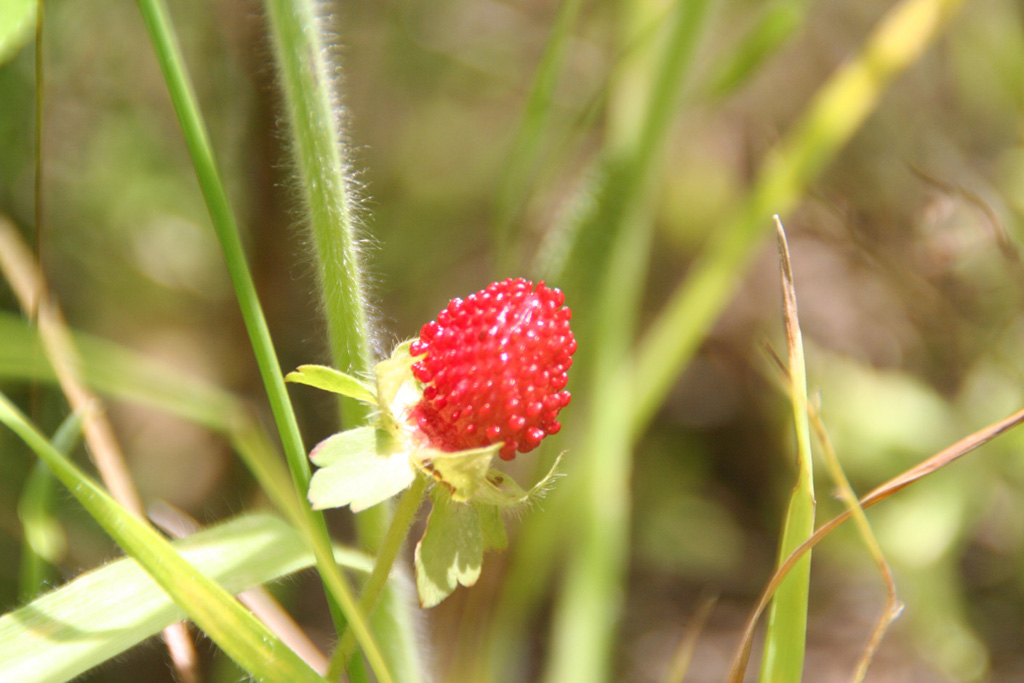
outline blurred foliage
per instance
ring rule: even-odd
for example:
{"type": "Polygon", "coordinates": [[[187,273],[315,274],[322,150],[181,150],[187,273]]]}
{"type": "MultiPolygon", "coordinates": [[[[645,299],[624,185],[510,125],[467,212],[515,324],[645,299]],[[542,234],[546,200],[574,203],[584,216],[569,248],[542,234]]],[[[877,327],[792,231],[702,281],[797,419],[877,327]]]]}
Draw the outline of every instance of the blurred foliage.
{"type": "MultiPolygon", "coordinates": [[[[1024,234],[1024,12],[1015,0],[969,2],[929,53],[905,74],[786,222],[807,349],[809,382],[853,485],[861,492],[1024,404],[1021,238],[1024,234]]],[[[364,199],[359,209],[380,355],[415,332],[451,298],[483,287],[496,273],[494,225],[512,213],[513,256],[502,266],[535,278],[535,257],[553,228],[578,208],[608,134],[603,105],[610,92],[626,87],[616,3],[582,3],[546,115],[548,133],[517,198],[501,195],[509,155],[558,7],[540,0],[330,3],[343,79],[346,126],[364,199]]],[[[136,8],[128,2],[52,0],[46,4],[43,156],[44,186],[42,257],[48,279],[72,326],[121,343],[244,397],[264,410],[261,385],[174,116],[136,8]]],[[[774,244],[767,240],[738,293],[678,382],[634,453],[628,579],[622,589],[623,620],[614,663],[619,680],[660,681],[704,587],[722,595],[699,643],[689,681],[719,680],[748,606],[770,574],[782,510],[792,483],[793,446],[785,402],[758,347],[764,337],[783,347],[774,244]]],[[[754,170],[824,81],[861,43],[891,3],[721,1],[713,4],[648,207],[656,228],[639,320],[646,325],[748,187],[754,170]]],[[[869,513],[908,607],[882,646],[871,675],[877,680],[952,681],[1017,680],[1024,675],[1024,434],[1011,433],[869,513]]],[[[259,5],[251,0],[180,0],[171,7],[224,175],[246,237],[259,292],[285,369],[328,359],[325,331],[312,293],[314,269],[283,141],[280,105],[259,5]]],[[[207,523],[264,503],[264,497],[221,437],[152,408],[113,399],[108,406],[144,497],[169,501],[207,523]]],[[[485,639],[517,660],[507,680],[533,680],[541,670],[557,581],[530,587],[541,599],[519,624],[492,624],[507,564],[532,556],[512,525],[509,551],[489,558],[479,584],[426,614],[438,680],[478,680],[485,639]]],[[[851,671],[883,600],[882,583],[852,529],[842,529],[815,551],[806,680],[825,680],[851,671]]],[[[23,49],[0,67],[0,211],[32,233],[34,83],[32,49],[23,49]]],[[[16,506],[32,466],[26,450],[4,430],[0,434],[0,612],[16,606],[21,536],[16,506]]],[[[111,544],[66,495],[56,502],[69,542],[59,570],[66,579],[112,555],[111,544]]],[[[162,648],[147,646],[99,669],[89,681],[168,680],[162,648]]],[[[294,391],[307,446],[334,431],[334,406],[317,392],[294,391]]],[[[306,576],[288,592],[291,610],[319,638],[331,631],[315,581],[306,576]]],[[[577,439],[589,397],[578,394],[546,456],[569,446],[568,460],[587,462],[577,439]]],[[[34,416],[48,432],[64,417],[60,396],[45,389],[34,416]]],[[[841,509],[823,480],[818,484],[819,520],[841,509]]],[[[555,500],[529,514],[528,524],[558,525],[555,500]]],[[[238,680],[238,672],[204,647],[218,681],[238,680]]],[[[2,387],[29,405],[27,384],[11,380],[2,387]]],[[[352,533],[346,517],[332,518],[339,538],[352,533]]],[[[0,284],[0,306],[17,310],[7,287],[0,284]]],[[[527,456],[516,461],[517,472],[544,464],[527,456]]],[[[569,290],[568,304],[595,296],[569,290]]]]}

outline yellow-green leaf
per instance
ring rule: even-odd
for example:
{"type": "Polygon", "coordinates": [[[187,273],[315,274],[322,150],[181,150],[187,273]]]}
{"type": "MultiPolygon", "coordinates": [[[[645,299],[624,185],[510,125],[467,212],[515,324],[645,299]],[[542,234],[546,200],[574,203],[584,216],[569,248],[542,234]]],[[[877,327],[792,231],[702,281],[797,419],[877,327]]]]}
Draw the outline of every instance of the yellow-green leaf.
{"type": "MultiPolygon", "coordinates": [[[[0,680],[28,683],[54,683],[70,679],[140,643],[187,614],[130,558],[122,558],[83,574],[63,586],[44,595],[25,606],[0,617],[0,680]]],[[[314,559],[300,533],[276,516],[259,513],[238,517],[173,543],[175,550],[198,571],[220,583],[229,593],[236,593],[312,566],[314,559]]],[[[373,566],[370,558],[353,550],[335,549],[335,559],[344,566],[366,572],[373,566]]]]}
{"type": "Polygon", "coordinates": [[[476,506],[453,501],[444,490],[435,488],[431,494],[433,506],[423,538],[417,545],[415,553],[416,582],[421,604],[425,609],[441,603],[459,584],[469,587],[475,584],[481,572],[484,544],[480,515],[476,506]]]}
{"type": "Polygon", "coordinates": [[[284,377],[287,382],[303,384],[352,398],[371,405],[377,406],[377,397],[371,385],[357,378],[326,366],[318,365],[303,365],[284,377]]]}
{"type": "Polygon", "coordinates": [[[312,476],[308,496],[315,509],[349,506],[356,513],[386,500],[410,486],[416,474],[405,452],[378,453],[378,432],[373,426],[365,426],[335,434],[317,445],[311,454],[311,460],[321,467],[312,476]]]}

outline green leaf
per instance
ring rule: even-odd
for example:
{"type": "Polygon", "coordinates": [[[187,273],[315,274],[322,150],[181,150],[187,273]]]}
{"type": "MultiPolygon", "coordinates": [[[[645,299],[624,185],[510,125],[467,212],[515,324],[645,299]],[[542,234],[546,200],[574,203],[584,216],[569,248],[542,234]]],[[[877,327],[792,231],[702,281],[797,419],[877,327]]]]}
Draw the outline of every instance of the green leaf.
{"type": "Polygon", "coordinates": [[[0,64],[6,62],[22,47],[31,39],[36,22],[38,0],[4,0],[0,5],[0,64]]]}
{"type": "Polygon", "coordinates": [[[371,405],[377,406],[377,397],[372,387],[368,383],[329,367],[320,365],[302,365],[294,371],[285,376],[285,381],[307,385],[358,400],[371,405]]]}
{"type": "Polygon", "coordinates": [[[321,467],[312,477],[308,496],[315,509],[350,506],[353,512],[359,512],[390,498],[410,486],[415,476],[408,454],[404,452],[378,454],[378,432],[373,426],[365,426],[335,434],[316,446],[310,456],[314,463],[321,467]]]}
{"type": "MultiPolygon", "coordinates": [[[[797,451],[797,467],[796,480],[786,512],[779,549],[779,565],[814,532],[815,502],[812,452],[810,442],[806,367],[790,253],[784,229],[779,217],[775,216],[781,274],[790,381],[789,387],[794,419],[797,451]]],[[[811,564],[811,553],[807,552],[776,590],[769,612],[759,680],[763,683],[801,680],[804,666],[811,564]]]]}
{"type": "Polygon", "coordinates": [[[445,599],[460,584],[468,587],[475,584],[481,572],[484,544],[480,515],[476,506],[453,501],[443,489],[435,488],[431,493],[433,506],[423,538],[417,545],[415,553],[416,580],[421,606],[427,608],[435,606],[445,599]]]}
{"type": "MultiPolygon", "coordinates": [[[[0,617],[0,679],[23,683],[64,681],[78,676],[94,666],[111,659],[187,616],[132,558],[122,558],[84,574],[27,605],[0,617]]],[[[300,533],[276,516],[259,513],[238,517],[172,544],[177,552],[204,575],[220,583],[229,593],[237,593],[312,566],[314,559],[300,533]]],[[[340,564],[361,571],[369,571],[372,560],[361,553],[337,548],[334,555],[340,564]]]]}

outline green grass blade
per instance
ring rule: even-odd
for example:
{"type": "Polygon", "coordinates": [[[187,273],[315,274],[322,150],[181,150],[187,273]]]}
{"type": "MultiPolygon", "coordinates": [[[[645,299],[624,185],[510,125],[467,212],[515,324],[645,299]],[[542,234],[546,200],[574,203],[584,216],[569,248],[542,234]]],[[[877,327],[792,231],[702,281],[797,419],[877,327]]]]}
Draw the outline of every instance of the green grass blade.
{"type": "MultiPolygon", "coordinates": [[[[41,461],[37,461],[30,473],[18,504],[18,517],[21,522],[24,536],[19,587],[19,597],[23,602],[27,602],[44,590],[53,573],[51,566],[59,561],[66,546],[66,537],[63,529],[53,513],[54,495],[58,484],[50,471],[41,461]]],[[[72,414],[64,420],[55,433],[52,442],[54,448],[66,455],[71,452],[81,436],[82,421],[80,414],[72,414]]]]}
{"type": "MultiPolygon", "coordinates": [[[[25,606],[0,617],[0,680],[26,683],[69,680],[160,632],[166,626],[188,616],[131,558],[123,558],[86,573],[25,606]]],[[[192,566],[233,594],[269,582],[313,565],[313,558],[300,534],[276,516],[258,513],[239,517],[172,543],[175,550],[192,566]]],[[[335,553],[338,561],[355,570],[368,571],[371,565],[370,557],[342,548],[335,553]]]]}
{"type": "Polygon", "coordinates": [[[823,170],[877,106],[887,85],[922,54],[963,0],[905,0],[890,11],[855,58],[835,74],[820,90],[798,123],[762,165],[750,194],[715,234],[685,282],[677,288],[650,329],[637,352],[635,363],[639,392],[633,413],[633,433],[642,433],[675,380],[738,285],[742,273],[760,242],[772,214],[785,213],[797,203],[811,181],[823,170]]]}
{"type": "MultiPolygon", "coordinates": [[[[634,102],[630,79],[623,79],[624,89],[612,103],[618,108],[608,145],[609,159],[613,160],[602,211],[591,228],[592,245],[603,240],[607,251],[599,265],[590,321],[582,322],[592,344],[589,385],[595,389],[588,423],[591,427],[584,442],[585,469],[577,470],[579,484],[573,491],[580,532],[567,569],[564,590],[556,609],[551,660],[545,674],[546,681],[608,681],[620,606],[620,593],[629,551],[629,485],[632,457],[629,421],[633,387],[626,360],[633,341],[653,229],[650,195],[674,118],[682,100],[682,92],[710,2],[697,0],[676,3],[666,18],[660,40],[639,67],[651,75],[639,103],[634,102]]],[[[645,26],[642,13],[634,24],[645,26]]]]}
{"type": "Polygon", "coordinates": [[[515,242],[513,226],[532,181],[537,161],[541,154],[545,128],[549,120],[561,70],[581,5],[581,0],[562,0],[557,17],[534,77],[525,108],[502,178],[497,184],[494,221],[496,262],[499,277],[511,276],[518,264],[513,246],[515,242]]]}
{"type": "MultiPolygon", "coordinates": [[[[815,503],[804,353],[788,246],[781,222],[776,216],[790,379],[789,385],[797,448],[797,479],[788,505],[779,548],[779,563],[784,562],[793,551],[811,536],[814,530],[815,503]]],[[[790,682],[797,683],[801,680],[805,648],[811,557],[809,552],[800,561],[777,589],[769,613],[760,679],[761,683],[790,682]]]]}
{"type": "Polygon", "coordinates": [[[219,647],[244,669],[261,681],[320,681],[324,680],[218,584],[200,573],[178,554],[162,536],[113,500],[107,493],[51,445],[20,413],[7,397],[0,393],[0,419],[28,445],[107,533],[119,544],[219,647]]]}
{"type": "Polygon", "coordinates": [[[318,571],[324,583],[336,629],[340,634],[346,621],[351,624],[372,666],[381,680],[391,680],[380,650],[358,608],[351,590],[334,561],[324,518],[304,503],[311,475],[310,467],[276,354],[246,260],[238,228],[217,170],[209,140],[183,60],[162,0],[137,0],[169,90],[214,228],[220,242],[230,278],[236,294],[278,430],[293,482],[308,520],[302,527],[308,531],[318,562],[318,571]]]}
{"type": "Polygon", "coordinates": [[[142,14],[168,87],[215,231],[220,242],[231,281],[234,288],[289,464],[297,487],[304,492],[310,476],[310,469],[270,335],[247,263],[239,231],[215,162],[207,132],[163,3],[158,0],[139,0],[138,5],[142,14]]]}
{"type": "Polygon", "coordinates": [[[14,56],[33,37],[33,30],[36,24],[38,0],[5,0],[0,6],[0,65],[14,56]]]}
{"type": "MultiPolygon", "coordinates": [[[[82,362],[80,370],[87,385],[102,394],[147,405],[204,426],[228,439],[273,503],[296,525],[304,514],[287,469],[267,437],[250,416],[245,404],[232,394],[180,371],[163,365],[122,346],[85,334],[74,333],[73,340],[82,362]]],[[[0,311],[0,337],[5,341],[0,347],[0,378],[28,381],[55,381],[53,371],[41,350],[37,333],[19,316],[0,311]]]]}
{"type": "Polygon", "coordinates": [[[728,52],[725,60],[713,73],[710,79],[709,89],[712,95],[719,97],[725,96],[737,89],[756,73],[758,68],[786,42],[797,30],[803,24],[807,11],[808,0],[780,0],[762,7],[760,15],[738,44],[728,52]]]}

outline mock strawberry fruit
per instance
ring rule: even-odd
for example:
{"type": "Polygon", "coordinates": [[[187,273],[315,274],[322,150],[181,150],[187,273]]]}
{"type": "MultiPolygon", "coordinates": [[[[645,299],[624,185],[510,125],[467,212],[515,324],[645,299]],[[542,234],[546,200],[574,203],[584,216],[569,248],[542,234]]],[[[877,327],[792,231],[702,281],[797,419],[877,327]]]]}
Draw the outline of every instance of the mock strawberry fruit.
{"type": "Polygon", "coordinates": [[[424,385],[423,396],[410,415],[429,444],[443,451],[456,451],[502,443],[500,457],[511,461],[517,452],[527,452],[536,448],[545,436],[559,432],[558,412],[570,402],[570,393],[564,390],[576,343],[570,327],[571,310],[565,306],[562,291],[522,279],[507,279],[461,299],[457,298],[421,329],[420,336],[410,347],[412,357],[424,356],[412,366],[413,375],[424,385]]]}

